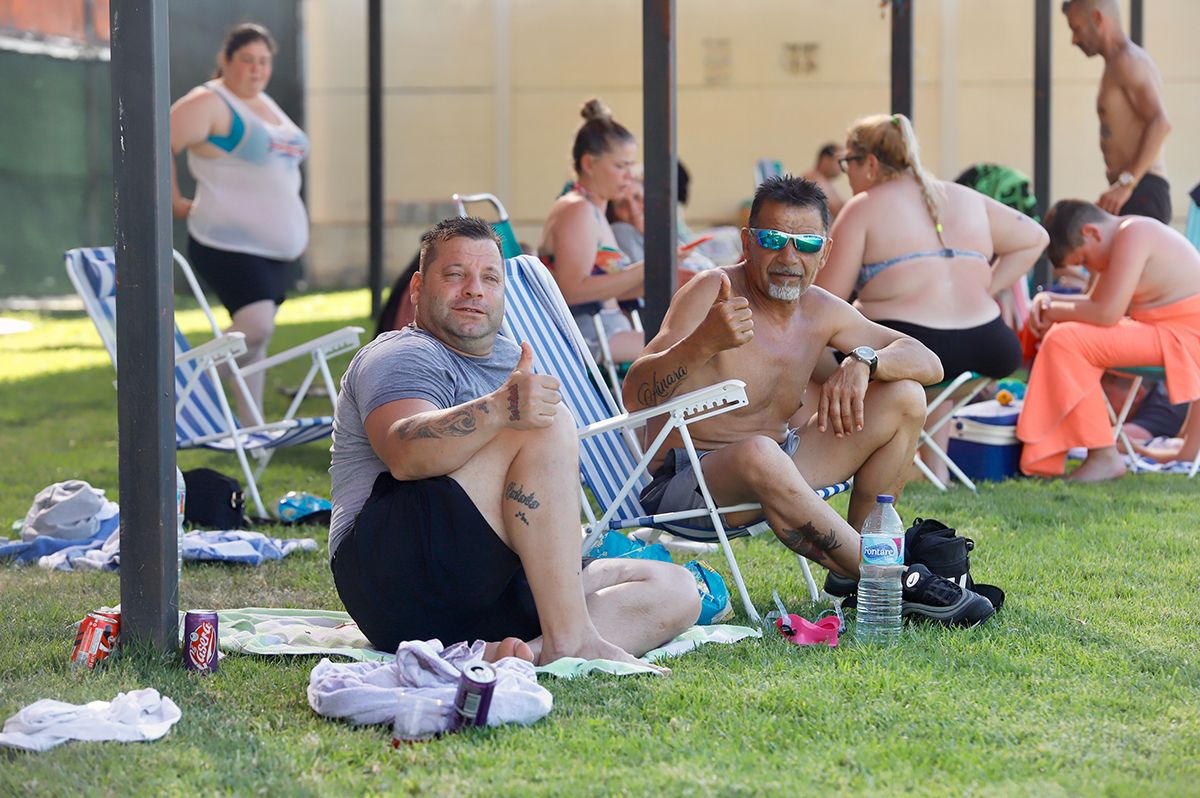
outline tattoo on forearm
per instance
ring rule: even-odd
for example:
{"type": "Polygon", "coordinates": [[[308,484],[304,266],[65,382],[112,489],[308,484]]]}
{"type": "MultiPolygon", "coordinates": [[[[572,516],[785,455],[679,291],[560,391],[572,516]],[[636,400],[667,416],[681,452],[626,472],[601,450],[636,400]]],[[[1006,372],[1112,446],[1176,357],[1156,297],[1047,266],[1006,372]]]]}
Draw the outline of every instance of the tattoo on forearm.
{"type": "Polygon", "coordinates": [[[524,505],[530,509],[535,510],[540,506],[540,502],[536,498],[535,493],[531,492],[527,494],[523,491],[523,485],[518,485],[514,482],[510,482],[506,487],[505,494],[506,498],[524,505]]]}
{"type": "Polygon", "coordinates": [[[831,561],[831,553],[841,548],[843,544],[838,541],[835,530],[831,529],[824,533],[820,531],[810,522],[806,522],[796,529],[781,529],[778,535],[788,548],[795,552],[824,565],[831,561]]]}
{"type": "Polygon", "coordinates": [[[515,517],[523,522],[527,526],[529,526],[529,521],[524,511],[518,511],[515,515],[515,517]]]}
{"type": "Polygon", "coordinates": [[[652,372],[651,380],[638,386],[637,394],[639,403],[647,407],[654,406],[674,395],[688,375],[688,370],[686,366],[681,366],[674,371],[659,379],[657,372],[652,372]]]}
{"type": "Polygon", "coordinates": [[[427,421],[416,418],[405,419],[397,424],[395,428],[397,436],[402,440],[421,439],[431,439],[449,437],[464,437],[474,432],[477,427],[474,411],[470,408],[463,408],[433,421],[427,421]]]}
{"type": "Polygon", "coordinates": [[[518,387],[515,385],[510,385],[508,391],[508,399],[509,421],[520,421],[519,396],[518,387]]]}

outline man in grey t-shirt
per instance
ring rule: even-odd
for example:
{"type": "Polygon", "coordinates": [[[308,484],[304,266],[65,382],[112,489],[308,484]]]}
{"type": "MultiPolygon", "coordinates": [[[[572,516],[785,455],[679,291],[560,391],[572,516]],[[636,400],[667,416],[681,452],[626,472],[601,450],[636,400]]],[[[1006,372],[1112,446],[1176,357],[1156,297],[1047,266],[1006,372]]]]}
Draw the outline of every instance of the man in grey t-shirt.
{"type": "Polygon", "coordinates": [[[699,602],[692,575],[675,565],[639,560],[597,560],[581,569],[577,438],[571,414],[561,407],[558,379],[532,372],[532,349],[497,336],[504,307],[504,274],[498,241],[485,221],[456,218],[441,222],[422,237],[420,268],[410,286],[417,317],[413,326],[381,336],[356,354],[343,379],[334,423],[331,474],[334,506],[330,534],[331,565],[340,598],[375,647],[389,651],[408,639],[489,640],[488,659],[513,654],[546,663],[564,656],[629,660],[673,638],[698,618],[699,602]]]}

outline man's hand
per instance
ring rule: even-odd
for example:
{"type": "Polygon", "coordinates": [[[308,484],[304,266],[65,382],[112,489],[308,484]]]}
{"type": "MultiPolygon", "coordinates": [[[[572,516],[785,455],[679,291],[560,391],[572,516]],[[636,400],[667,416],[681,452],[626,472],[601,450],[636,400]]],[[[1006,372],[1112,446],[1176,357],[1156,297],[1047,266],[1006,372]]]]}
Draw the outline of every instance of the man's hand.
{"type": "Polygon", "coordinates": [[[522,342],[520,358],[515,368],[506,381],[496,393],[505,425],[510,428],[524,430],[548,427],[552,423],[561,402],[560,381],[552,376],[533,373],[533,350],[528,342],[522,342]]]}
{"type": "Polygon", "coordinates": [[[697,338],[705,342],[715,353],[743,346],[753,338],[753,321],[748,299],[741,296],[731,297],[731,283],[728,275],[721,269],[720,274],[721,284],[714,302],[706,316],[697,329],[697,338]]]}
{"type": "Polygon", "coordinates": [[[1134,190],[1134,185],[1123,185],[1114,182],[1098,199],[1097,204],[1103,210],[1111,214],[1118,215],[1121,209],[1128,201],[1134,190]]]}
{"type": "Polygon", "coordinates": [[[823,384],[817,412],[817,423],[819,431],[823,433],[831,425],[838,438],[862,430],[865,422],[864,399],[870,374],[868,365],[848,355],[829,379],[823,384]]]}
{"type": "Polygon", "coordinates": [[[1043,337],[1052,323],[1046,316],[1046,312],[1050,304],[1051,298],[1049,294],[1042,292],[1034,296],[1030,303],[1028,325],[1031,331],[1039,339],[1043,337]]]}

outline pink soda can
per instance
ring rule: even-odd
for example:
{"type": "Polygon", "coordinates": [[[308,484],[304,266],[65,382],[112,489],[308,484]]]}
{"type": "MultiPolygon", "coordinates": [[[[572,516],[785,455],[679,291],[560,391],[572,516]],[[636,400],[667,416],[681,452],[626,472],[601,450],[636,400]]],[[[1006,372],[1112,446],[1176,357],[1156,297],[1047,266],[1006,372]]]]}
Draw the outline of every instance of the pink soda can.
{"type": "Polygon", "coordinates": [[[186,612],[184,620],[184,643],[183,654],[184,664],[187,669],[201,673],[215,673],[218,669],[218,614],[211,610],[194,610],[186,612]]]}

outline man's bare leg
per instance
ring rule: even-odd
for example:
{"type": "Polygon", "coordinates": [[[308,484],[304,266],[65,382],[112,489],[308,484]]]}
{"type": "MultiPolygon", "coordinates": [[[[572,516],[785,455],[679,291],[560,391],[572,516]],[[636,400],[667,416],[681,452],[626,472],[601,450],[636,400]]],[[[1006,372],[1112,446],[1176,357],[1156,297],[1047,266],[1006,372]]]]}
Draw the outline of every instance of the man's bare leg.
{"type": "Polygon", "coordinates": [[[472,460],[450,476],[457,481],[502,540],[518,555],[524,568],[537,607],[543,636],[529,643],[539,662],[546,663],[565,656],[633,662],[635,658],[623,649],[601,637],[588,612],[581,575],[581,538],[579,532],[578,456],[574,425],[569,414],[561,411],[549,428],[521,431],[507,430],[482,449],[472,460]]]}

